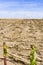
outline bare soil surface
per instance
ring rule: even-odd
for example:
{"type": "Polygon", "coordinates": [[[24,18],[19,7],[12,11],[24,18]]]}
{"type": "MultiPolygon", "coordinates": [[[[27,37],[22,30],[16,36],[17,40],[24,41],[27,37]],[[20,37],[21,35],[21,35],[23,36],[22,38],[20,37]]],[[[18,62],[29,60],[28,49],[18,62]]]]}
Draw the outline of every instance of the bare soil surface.
{"type": "MultiPolygon", "coordinates": [[[[7,57],[9,60],[7,60],[7,65],[29,65],[30,61],[29,56],[30,56],[30,52],[31,50],[30,45],[34,43],[37,47],[38,51],[37,50],[37,54],[43,61],[43,19],[0,19],[0,65],[4,65],[3,58],[3,42],[5,42],[7,44],[8,48],[8,52],[9,54],[13,54],[14,56],[14,60],[11,59],[7,57]]],[[[43,62],[40,62],[38,59],[37,61],[37,65],[43,65],[43,62]]],[[[9,56],[9,55],[8,54],[8,56],[9,56]]]]}

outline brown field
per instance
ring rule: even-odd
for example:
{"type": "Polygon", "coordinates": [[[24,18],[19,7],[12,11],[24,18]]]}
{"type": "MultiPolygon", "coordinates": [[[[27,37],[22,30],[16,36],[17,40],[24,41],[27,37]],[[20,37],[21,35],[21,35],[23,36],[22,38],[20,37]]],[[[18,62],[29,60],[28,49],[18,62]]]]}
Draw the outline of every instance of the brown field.
{"type": "MultiPolygon", "coordinates": [[[[11,65],[29,65],[30,62],[29,57],[30,56],[30,51],[32,50],[30,49],[30,45],[34,43],[37,46],[38,52],[37,52],[37,55],[39,55],[40,58],[43,59],[43,19],[0,19],[0,65],[5,65],[3,64],[3,59],[2,58],[3,58],[3,48],[2,45],[3,45],[3,42],[6,42],[7,45],[9,48],[8,48],[8,52],[12,54],[15,56],[15,60],[14,61],[12,59],[10,59],[7,57],[10,61],[7,61],[7,65],[10,65],[11,64],[11,65]],[[11,62],[10,62],[11,61],[11,62]]],[[[43,62],[40,62],[39,60],[37,60],[37,65],[43,65],[43,62]]]]}

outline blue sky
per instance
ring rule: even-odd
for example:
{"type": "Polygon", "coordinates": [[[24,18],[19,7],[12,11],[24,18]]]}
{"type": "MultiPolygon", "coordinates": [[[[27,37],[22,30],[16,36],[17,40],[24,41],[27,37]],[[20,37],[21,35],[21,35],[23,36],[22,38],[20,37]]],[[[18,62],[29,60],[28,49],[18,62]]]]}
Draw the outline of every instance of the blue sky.
{"type": "Polygon", "coordinates": [[[0,0],[0,18],[43,18],[43,0],[0,0]]]}

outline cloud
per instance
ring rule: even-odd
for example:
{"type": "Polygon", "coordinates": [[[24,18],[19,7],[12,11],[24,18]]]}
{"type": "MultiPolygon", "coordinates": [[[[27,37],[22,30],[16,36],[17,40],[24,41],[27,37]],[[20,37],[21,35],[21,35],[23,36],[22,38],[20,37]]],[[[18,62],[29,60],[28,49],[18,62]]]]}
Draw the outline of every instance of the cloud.
{"type": "Polygon", "coordinates": [[[28,11],[24,13],[25,15],[24,14],[25,17],[23,18],[43,18],[43,13],[42,15],[43,12],[33,12],[35,11],[31,12],[33,11],[29,12],[28,11]]]}
{"type": "Polygon", "coordinates": [[[3,10],[12,11],[24,10],[24,6],[23,3],[15,2],[3,2],[5,3],[0,3],[0,10],[3,11],[3,10]]]}
{"type": "Polygon", "coordinates": [[[23,4],[24,3],[14,2],[5,2],[3,3],[4,2],[0,3],[0,7],[5,7],[16,6],[25,6],[21,4],[23,4]]]}
{"type": "Polygon", "coordinates": [[[43,5],[39,3],[27,2],[5,2],[3,3],[4,2],[0,3],[0,18],[42,18],[43,16],[43,8],[41,8],[42,6],[43,5]],[[39,6],[40,6],[40,7],[39,8],[39,6]]]}
{"type": "Polygon", "coordinates": [[[30,2],[5,2],[3,3],[4,2],[0,3],[0,8],[5,8],[9,7],[7,8],[12,7],[19,7],[17,6],[21,7],[21,6],[25,8],[26,10],[26,7],[31,9],[31,7],[34,8],[35,7],[39,7],[41,5],[42,7],[42,4],[38,3],[30,2]]]}
{"type": "Polygon", "coordinates": [[[41,12],[30,12],[26,11],[28,12],[24,11],[19,12],[21,11],[16,12],[18,11],[14,12],[15,11],[12,12],[8,11],[10,12],[6,11],[0,11],[0,18],[42,18],[43,17],[43,13],[42,15],[43,12],[40,13],[41,12]]]}

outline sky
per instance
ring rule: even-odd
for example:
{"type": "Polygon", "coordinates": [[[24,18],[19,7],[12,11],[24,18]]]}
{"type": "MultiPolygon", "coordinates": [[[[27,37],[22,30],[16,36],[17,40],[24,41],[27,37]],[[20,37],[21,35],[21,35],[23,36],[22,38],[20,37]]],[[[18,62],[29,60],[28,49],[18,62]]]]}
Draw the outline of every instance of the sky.
{"type": "Polygon", "coordinates": [[[43,0],[0,0],[0,18],[43,18],[43,0]]]}

